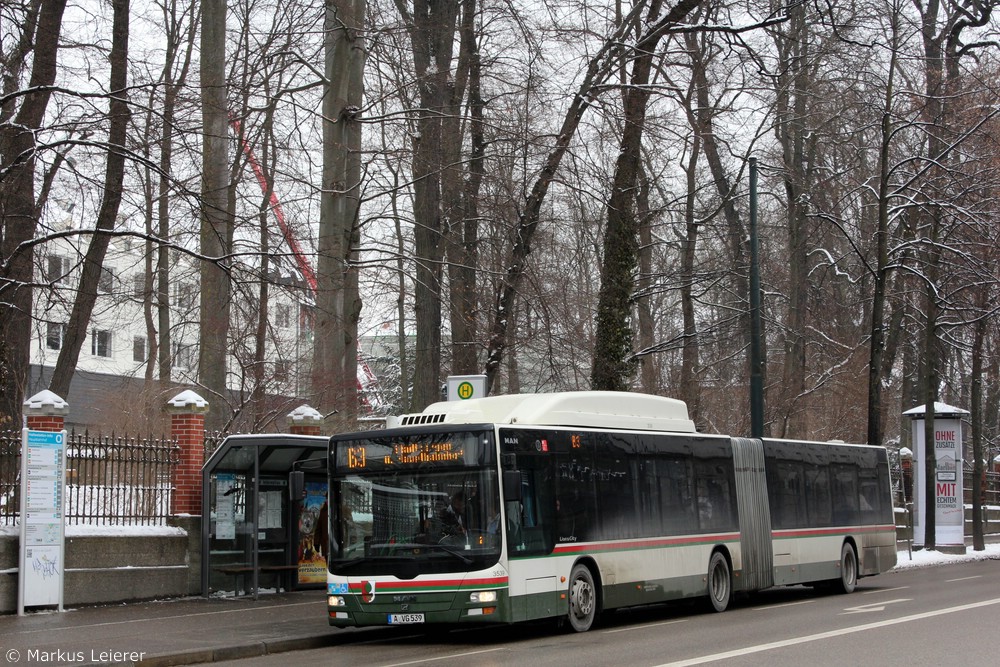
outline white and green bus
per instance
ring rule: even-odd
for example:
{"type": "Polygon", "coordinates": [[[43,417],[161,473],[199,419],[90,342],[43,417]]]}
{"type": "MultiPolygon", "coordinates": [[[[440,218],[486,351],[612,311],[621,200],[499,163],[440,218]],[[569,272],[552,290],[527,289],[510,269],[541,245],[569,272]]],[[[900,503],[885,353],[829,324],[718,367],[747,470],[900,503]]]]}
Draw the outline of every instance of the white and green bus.
{"type": "Polygon", "coordinates": [[[573,629],[586,632],[603,610],[704,596],[716,611],[725,611],[734,592],[759,590],[778,585],[813,584],[851,593],[859,578],[886,571],[896,564],[895,535],[886,449],[867,445],[739,438],[696,433],[683,402],[662,397],[618,392],[570,392],[548,394],[510,395],[432,404],[422,413],[404,416],[390,429],[333,436],[329,461],[331,513],[327,619],[332,626],[456,623],[509,623],[549,617],[568,620],[573,629]]]}

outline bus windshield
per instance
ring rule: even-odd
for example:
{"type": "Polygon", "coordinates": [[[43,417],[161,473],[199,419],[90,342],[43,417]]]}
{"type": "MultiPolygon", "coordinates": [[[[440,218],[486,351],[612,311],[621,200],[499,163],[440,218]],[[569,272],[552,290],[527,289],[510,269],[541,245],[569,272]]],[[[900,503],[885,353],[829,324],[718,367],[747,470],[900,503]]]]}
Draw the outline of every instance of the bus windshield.
{"type": "Polygon", "coordinates": [[[409,579],[419,574],[466,571],[489,567],[499,560],[501,541],[499,513],[499,489],[493,433],[487,432],[386,433],[366,439],[334,442],[330,491],[336,503],[332,525],[330,571],[335,574],[349,576],[391,574],[409,579]]]}

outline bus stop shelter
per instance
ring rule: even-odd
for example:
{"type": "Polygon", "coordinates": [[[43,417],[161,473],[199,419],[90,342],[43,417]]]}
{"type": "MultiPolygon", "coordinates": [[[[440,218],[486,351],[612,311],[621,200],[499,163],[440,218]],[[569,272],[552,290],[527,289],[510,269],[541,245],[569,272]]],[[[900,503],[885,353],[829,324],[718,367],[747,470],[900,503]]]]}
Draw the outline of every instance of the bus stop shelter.
{"type": "Polygon", "coordinates": [[[262,589],[288,590],[326,585],[327,523],[328,521],[326,463],[329,438],[318,436],[269,434],[265,435],[233,435],[226,438],[202,467],[202,490],[205,512],[202,523],[202,548],[201,589],[204,596],[251,595],[256,598],[262,589]],[[290,496],[290,474],[294,471],[304,471],[304,487],[295,499],[290,496]]]}

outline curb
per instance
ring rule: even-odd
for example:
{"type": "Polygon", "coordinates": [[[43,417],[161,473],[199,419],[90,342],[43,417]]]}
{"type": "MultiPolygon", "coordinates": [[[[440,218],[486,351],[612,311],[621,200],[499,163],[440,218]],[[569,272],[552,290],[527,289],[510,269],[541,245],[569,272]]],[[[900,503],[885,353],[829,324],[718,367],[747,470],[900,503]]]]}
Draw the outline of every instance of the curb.
{"type": "MultiPolygon", "coordinates": [[[[150,656],[137,661],[110,663],[113,667],[167,667],[239,660],[300,650],[306,650],[329,647],[335,643],[336,634],[330,633],[321,635],[310,635],[203,649],[196,649],[150,656]]],[[[91,663],[82,667],[108,667],[109,663],[91,663]]]]}

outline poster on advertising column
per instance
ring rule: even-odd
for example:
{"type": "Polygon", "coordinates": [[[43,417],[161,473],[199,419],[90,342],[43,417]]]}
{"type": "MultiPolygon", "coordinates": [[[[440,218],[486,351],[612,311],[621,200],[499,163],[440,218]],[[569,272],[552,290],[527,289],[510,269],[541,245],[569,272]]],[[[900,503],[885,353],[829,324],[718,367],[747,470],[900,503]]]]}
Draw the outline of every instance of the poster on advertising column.
{"type": "Polygon", "coordinates": [[[52,432],[22,429],[21,481],[21,508],[19,564],[18,614],[23,616],[26,607],[57,606],[59,611],[63,611],[64,555],[65,548],[64,501],[66,454],[66,431],[52,432]]]}
{"type": "Polygon", "coordinates": [[[326,556],[328,548],[328,482],[322,482],[306,482],[304,496],[298,503],[298,573],[297,584],[326,584],[327,564],[326,556]]]}
{"type": "Polygon", "coordinates": [[[914,479],[913,538],[915,547],[923,547],[926,543],[927,511],[933,511],[935,519],[935,546],[964,550],[964,510],[963,447],[961,415],[968,414],[965,410],[939,403],[935,405],[934,434],[934,475],[933,496],[929,498],[926,480],[926,454],[924,424],[924,405],[903,413],[912,417],[915,475],[914,479]]]}

